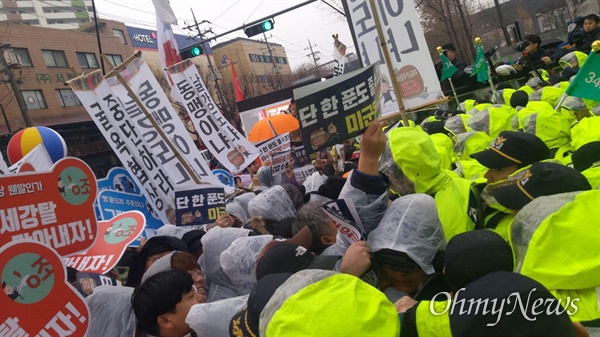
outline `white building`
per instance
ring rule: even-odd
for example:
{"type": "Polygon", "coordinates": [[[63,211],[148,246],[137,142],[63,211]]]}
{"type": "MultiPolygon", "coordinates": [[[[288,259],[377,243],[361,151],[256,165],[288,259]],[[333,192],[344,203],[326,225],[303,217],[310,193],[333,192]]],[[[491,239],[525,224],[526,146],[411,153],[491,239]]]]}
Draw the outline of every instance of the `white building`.
{"type": "Polygon", "coordinates": [[[0,2],[0,21],[7,21],[10,23],[14,23],[53,28],[60,29],[74,29],[91,21],[93,17],[92,0],[73,0],[69,1],[49,0],[45,1],[39,0],[18,0],[14,1],[4,0],[0,2]]]}

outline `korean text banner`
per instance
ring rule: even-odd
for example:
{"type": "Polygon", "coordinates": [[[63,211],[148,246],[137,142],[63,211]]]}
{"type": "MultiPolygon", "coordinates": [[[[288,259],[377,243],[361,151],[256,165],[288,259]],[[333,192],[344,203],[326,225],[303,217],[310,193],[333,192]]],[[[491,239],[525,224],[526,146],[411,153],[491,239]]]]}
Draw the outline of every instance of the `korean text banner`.
{"type": "Polygon", "coordinates": [[[0,277],[2,282],[3,292],[0,296],[0,335],[5,336],[85,336],[88,328],[90,315],[88,307],[79,293],[67,282],[66,269],[56,251],[44,245],[33,241],[26,240],[8,243],[0,251],[0,277]]]}
{"type": "Polygon", "coordinates": [[[300,184],[303,184],[306,179],[312,175],[316,170],[314,166],[312,165],[307,165],[302,167],[296,168],[294,170],[294,177],[296,181],[300,184]]]}
{"type": "Polygon", "coordinates": [[[385,36],[379,38],[368,0],[343,1],[347,8],[347,14],[357,49],[363,59],[363,66],[380,63],[381,77],[382,115],[384,116],[398,111],[396,100],[390,80],[396,80],[399,85],[404,105],[407,109],[427,104],[443,96],[439,83],[414,3],[410,0],[397,1],[393,0],[377,0],[379,17],[382,27],[385,36]],[[387,43],[395,74],[389,74],[380,45],[383,38],[387,43]]]}
{"type": "Polygon", "coordinates": [[[43,243],[56,250],[62,257],[86,250],[91,246],[96,238],[97,231],[96,218],[93,206],[97,188],[95,176],[89,166],[79,159],[68,157],[57,162],[50,171],[39,173],[25,173],[0,177],[0,246],[12,241],[29,239],[43,243]]]}
{"type": "Polygon", "coordinates": [[[173,81],[172,90],[178,93],[178,96],[185,107],[200,137],[213,156],[228,170],[233,174],[237,174],[253,162],[259,155],[258,149],[227,121],[214,102],[195,65],[188,59],[167,68],[173,81]]]}
{"type": "Polygon", "coordinates": [[[263,164],[272,159],[270,158],[273,153],[276,152],[290,151],[291,148],[290,143],[290,138],[289,133],[285,133],[269,140],[260,143],[256,146],[260,152],[260,159],[263,164]]]}
{"type": "MultiPolygon", "coordinates": [[[[176,149],[189,164],[200,180],[207,183],[218,184],[218,180],[211,175],[207,163],[203,161],[200,152],[162,88],[150,69],[141,56],[138,56],[123,69],[120,74],[159,126],[165,133],[176,149]]],[[[194,183],[190,173],[186,171],[183,165],[165,141],[154,127],[149,119],[133,99],[132,100],[124,86],[114,78],[107,79],[115,93],[126,107],[128,116],[138,128],[151,149],[160,165],[168,172],[170,179],[174,185],[183,185],[187,183],[194,183]]]]}
{"type": "Polygon", "coordinates": [[[114,278],[104,275],[95,273],[85,272],[76,272],[77,284],[77,289],[84,298],[92,294],[95,288],[101,286],[121,286],[121,283],[114,278]]]}
{"type": "Polygon", "coordinates": [[[379,69],[375,64],[371,66],[322,82],[295,89],[294,93],[300,126],[301,136],[306,153],[310,154],[329,147],[355,137],[361,135],[371,122],[379,117],[381,110],[377,84],[379,80],[379,69]]]}
{"type": "MultiPolygon", "coordinates": [[[[164,225],[162,221],[154,216],[152,210],[145,197],[112,190],[104,190],[99,193],[97,199],[98,207],[102,220],[109,220],[118,215],[130,211],[137,211],[143,214],[146,224],[145,230],[141,233],[144,237],[149,238],[155,236],[158,229],[164,225]]],[[[136,247],[140,244],[139,240],[135,240],[130,246],[136,247]]]]}
{"type": "Polygon", "coordinates": [[[131,211],[120,214],[108,221],[102,221],[98,223],[98,227],[99,237],[91,248],[84,253],[74,255],[64,258],[64,262],[67,267],[72,267],[81,272],[91,272],[100,274],[104,274],[111,270],[118,262],[126,249],[129,243],[133,242],[143,231],[145,224],[145,219],[142,213],[135,211],[131,211]]]}
{"type": "MultiPolygon", "coordinates": [[[[138,186],[142,187],[142,192],[151,203],[156,213],[164,223],[174,223],[174,188],[169,181],[163,168],[159,166],[154,155],[150,149],[150,145],[144,139],[142,134],[126,113],[129,112],[118,98],[100,72],[96,72],[84,77],[80,77],[70,82],[71,87],[119,159],[125,166],[138,186]]],[[[137,106],[133,110],[137,111],[137,106]]]]}
{"type": "Polygon", "coordinates": [[[224,191],[223,187],[204,185],[198,185],[179,189],[176,191],[177,219],[177,226],[193,226],[214,223],[219,217],[225,213],[225,204],[224,191]]]}

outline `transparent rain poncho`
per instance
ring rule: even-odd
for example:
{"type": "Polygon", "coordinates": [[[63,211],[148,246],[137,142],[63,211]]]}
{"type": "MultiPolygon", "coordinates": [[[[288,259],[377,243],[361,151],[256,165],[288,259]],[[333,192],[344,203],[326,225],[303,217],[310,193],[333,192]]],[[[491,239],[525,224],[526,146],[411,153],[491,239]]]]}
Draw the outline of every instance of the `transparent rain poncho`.
{"type": "Polygon", "coordinates": [[[421,267],[426,274],[434,274],[432,262],[438,251],[445,249],[446,241],[443,229],[439,219],[435,200],[430,196],[423,194],[414,194],[399,198],[393,202],[384,215],[378,227],[369,234],[368,244],[372,251],[376,252],[383,249],[388,249],[405,253],[421,267]]]}
{"type": "Polygon", "coordinates": [[[535,279],[551,290],[558,289],[586,289],[600,286],[600,263],[598,259],[600,252],[600,206],[600,190],[591,190],[590,191],[565,193],[537,198],[525,206],[514,218],[510,228],[510,239],[515,255],[515,271],[535,279]]]}
{"type": "Polygon", "coordinates": [[[322,184],[324,184],[328,177],[325,175],[318,172],[314,172],[311,176],[309,176],[303,184],[303,185],[306,189],[306,193],[317,191],[322,184]]]}
{"type": "Polygon", "coordinates": [[[232,284],[240,295],[244,295],[249,294],[257,282],[255,274],[256,264],[256,259],[259,253],[265,245],[273,240],[273,235],[261,235],[259,236],[254,236],[238,238],[220,255],[220,263],[224,272],[229,278],[232,284]]]}
{"type": "Polygon", "coordinates": [[[447,119],[445,123],[444,128],[450,131],[455,135],[458,135],[463,133],[467,131],[465,123],[464,114],[458,114],[460,115],[453,116],[447,119]]]}
{"type": "Polygon", "coordinates": [[[198,337],[212,337],[229,336],[229,330],[230,322],[234,315],[247,305],[248,295],[244,295],[207,303],[196,304],[192,306],[185,320],[189,327],[195,331],[198,337]]]}
{"type": "Polygon", "coordinates": [[[85,300],[90,310],[90,318],[87,336],[116,336],[133,337],[135,334],[137,320],[131,305],[131,299],[134,289],[130,287],[100,286],[95,288],[92,295],[88,296],[85,300]]]}
{"type": "Polygon", "coordinates": [[[278,221],[295,216],[295,208],[288,194],[282,186],[276,185],[262,192],[251,200],[248,205],[248,209],[251,216],[261,216],[271,220],[278,221]]]}
{"type": "Polygon", "coordinates": [[[468,118],[466,124],[471,130],[484,132],[492,138],[497,137],[501,131],[510,130],[510,120],[515,113],[516,115],[516,109],[502,105],[494,105],[487,107],[478,113],[468,118]]]}
{"type": "Polygon", "coordinates": [[[203,247],[203,253],[199,260],[199,264],[206,275],[207,281],[209,281],[208,294],[208,301],[210,302],[225,298],[233,297],[238,295],[229,278],[224,272],[220,263],[220,255],[238,238],[248,236],[251,230],[240,228],[227,228],[215,227],[207,232],[201,239],[203,247]]]}
{"type": "Polygon", "coordinates": [[[390,185],[391,190],[398,194],[402,196],[405,195],[410,194],[415,192],[415,188],[414,183],[410,181],[398,166],[394,160],[390,147],[388,143],[384,152],[380,157],[379,164],[379,170],[384,174],[390,179],[391,187],[390,185]]]}
{"type": "Polygon", "coordinates": [[[237,218],[244,224],[247,222],[248,218],[246,212],[243,208],[238,202],[234,201],[226,204],[226,213],[236,217],[237,218]]]}
{"type": "Polygon", "coordinates": [[[245,193],[241,195],[234,198],[234,202],[237,202],[242,208],[245,211],[247,218],[250,218],[251,216],[248,210],[248,203],[257,195],[253,193],[245,193]]]}

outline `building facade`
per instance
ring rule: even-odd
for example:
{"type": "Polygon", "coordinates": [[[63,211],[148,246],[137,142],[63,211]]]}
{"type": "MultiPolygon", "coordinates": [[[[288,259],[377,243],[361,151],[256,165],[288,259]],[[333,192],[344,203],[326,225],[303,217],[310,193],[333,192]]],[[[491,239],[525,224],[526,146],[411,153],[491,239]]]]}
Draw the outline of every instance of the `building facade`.
{"type": "Polygon", "coordinates": [[[90,22],[93,17],[92,0],[49,1],[35,0],[2,0],[0,3],[0,22],[14,23],[51,28],[62,29],[74,29],[90,22]]]}
{"type": "Polygon", "coordinates": [[[229,41],[218,44],[213,47],[214,57],[216,61],[216,66],[220,73],[223,80],[224,86],[233,84],[232,77],[231,62],[233,63],[240,83],[240,86],[246,98],[254,97],[288,87],[291,82],[292,71],[288,61],[286,52],[284,47],[275,43],[268,43],[245,38],[236,38],[229,41]]]}

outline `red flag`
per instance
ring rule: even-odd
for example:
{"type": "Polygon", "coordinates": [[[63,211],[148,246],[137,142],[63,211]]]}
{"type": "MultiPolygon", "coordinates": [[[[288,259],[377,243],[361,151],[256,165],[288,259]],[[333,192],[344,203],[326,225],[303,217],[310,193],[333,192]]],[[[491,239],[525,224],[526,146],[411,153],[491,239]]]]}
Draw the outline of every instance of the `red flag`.
{"type": "Polygon", "coordinates": [[[238,77],[234,67],[233,61],[230,62],[232,71],[233,81],[236,97],[236,102],[238,102],[244,100],[244,95],[240,85],[238,77]]]}
{"type": "Polygon", "coordinates": [[[155,8],[157,23],[157,41],[161,65],[165,74],[165,76],[172,85],[173,83],[166,69],[168,67],[182,60],[179,53],[179,49],[172,30],[171,24],[176,23],[176,18],[168,1],[162,0],[152,0],[155,8]]]}

